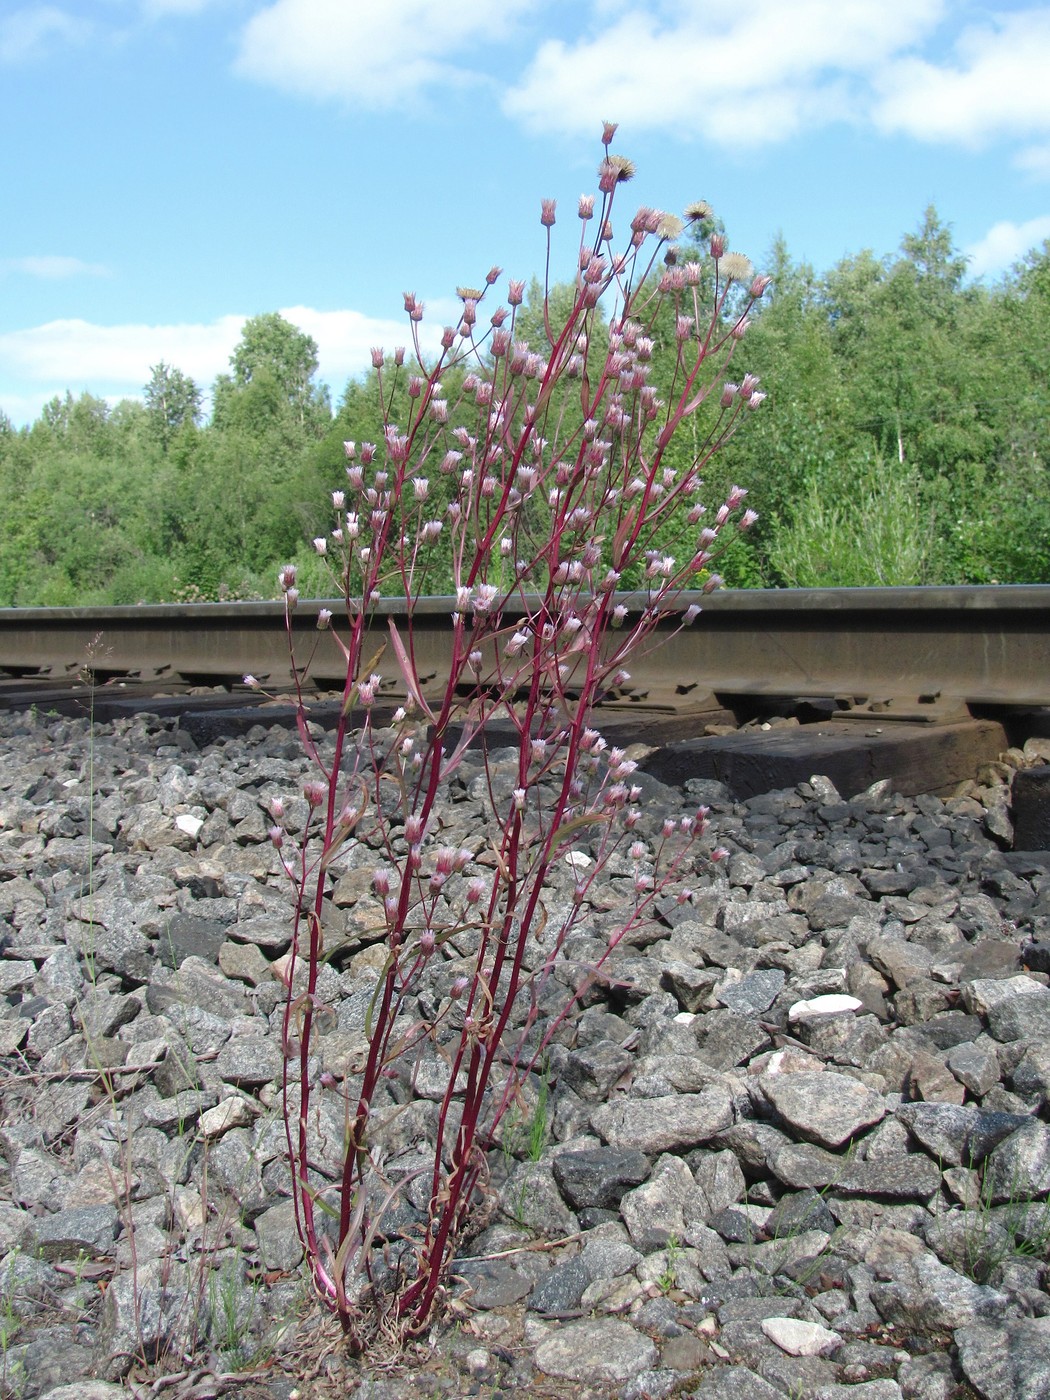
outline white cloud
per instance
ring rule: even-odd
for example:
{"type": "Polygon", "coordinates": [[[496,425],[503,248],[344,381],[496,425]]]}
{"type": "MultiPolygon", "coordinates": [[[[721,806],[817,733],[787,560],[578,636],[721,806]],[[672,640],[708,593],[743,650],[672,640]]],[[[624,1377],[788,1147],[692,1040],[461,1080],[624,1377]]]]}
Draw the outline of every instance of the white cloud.
{"type": "Polygon", "coordinates": [[[55,255],[32,255],[24,257],[0,259],[0,272],[19,274],[49,280],[56,280],[79,276],[108,276],[110,271],[102,265],[89,263],[75,257],[55,255]]]}
{"type": "Polygon", "coordinates": [[[965,251],[968,258],[970,274],[977,277],[1006,271],[1030,250],[1050,238],[1050,214],[1018,224],[1008,221],[998,222],[977,242],[969,246],[965,251]]]}
{"type": "Polygon", "coordinates": [[[882,130],[903,132],[923,140],[959,143],[977,148],[1004,137],[1045,136],[1050,133],[1050,11],[1042,8],[1002,16],[993,24],[969,28],[959,37],[952,62],[941,65],[913,55],[903,59],[879,77],[875,120],[882,130]]]}
{"type": "Polygon", "coordinates": [[[0,63],[15,63],[30,60],[43,55],[52,41],[79,42],[88,36],[92,28],[91,24],[53,5],[35,5],[24,7],[0,19],[0,63]]]}
{"type": "Polygon", "coordinates": [[[655,6],[635,7],[595,33],[571,42],[552,39],[541,46],[519,84],[504,99],[504,111],[534,130],[590,134],[598,121],[609,114],[635,128],[666,128],[736,146],[744,155],[752,144],[785,139],[807,124],[860,117],[864,102],[863,80],[880,64],[928,36],[945,12],[945,0],[914,0],[908,7],[869,0],[756,0],[750,6],[736,10],[692,4],[672,9],[662,18],[655,6]]]}
{"type": "Polygon", "coordinates": [[[536,0],[504,0],[497,6],[489,0],[460,0],[445,6],[430,0],[275,0],[246,23],[235,68],[243,75],[309,97],[337,98],[375,110],[393,108],[429,88],[478,80],[466,63],[478,45],[508,40],[517,17],[535,6],[536,0]]]}
{"type": "Polygon", "coordinates": [[[57,320],[35,327],[0,334],[0,366],[6,378],[64,384],[76,392],[79,387],[102,383],[117,391],[123,386],[135,393],[148,380],[150,366],[162,359],[205,382],[224,368],[246,318],[230,315],[209,323],[162,326],[135,324],[105,326],[78,319],[57,320]]]}
{"type": "MultiPolygon", "coordinates": [[[[0,406],[15,422],[29,422],[55,393],[88,391],[108,398],[139,395],[150,376],[151,367],[162,360],[189,375],[203,388],[208,388],[218,374],[228,370],[229,357],[239,340],[246,316],[230,314],[210,322],[163,325],[129,324],[105,326],[78,319],[57,320],[40,326],[0,334],[0,381],[6,386],[0,406]]],[[[354,310],[323,311],[301,306],[284,309],[280,314],[315,338],[319,351],[319,378],[339,394],[348,378],[369,368],[371,346],[411,345],[408,318],[374,318],[354,310]]],[[[423,351],[433,352],[441,335],[440,304],[434,303],[424,322],[423,351]]]]}

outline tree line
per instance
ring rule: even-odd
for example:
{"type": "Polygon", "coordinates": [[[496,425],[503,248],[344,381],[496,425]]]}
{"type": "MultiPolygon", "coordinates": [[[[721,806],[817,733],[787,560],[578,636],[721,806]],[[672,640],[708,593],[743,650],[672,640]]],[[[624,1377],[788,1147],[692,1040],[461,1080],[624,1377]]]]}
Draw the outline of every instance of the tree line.
{"type": "MultiPolygon", "coordinates": [[[[760,522],[733,543],[716,567],[729,585],[747,587],[1050,582],[1050,422],[1045,408],[1050,374],[1050,240],[993,286],[966,280],[966,264],[933,207],[892,257],[852,254],[819,276],[777,241],[766,263],[774,283],[736,352],[740,370],[759,375],[768,399],[718,457],[712,502],[733,482],[745,486],[760,522]]],[[[57,606],[274,597],[279,565],[298,561],[303,590],[323,597],[335,591],[309,541],[329,527],[330,493],[344,481],[344,442],[381,440],[382,395],[394,395],[394,411],[411,412],[408,366],[399,379],[371,372],[348,383],[336,405],[319,380],[315,341],[275,312],[249,319],[226,372],[213,383],[208,417],[201,388],[174,366],[156,364],[141,397],[111,405],[88,393],[53,398],[32,425],[19,430],[0,412],[0,606],[57,606]]],[[[542,289],[535,284],[518,317],[516,334],[543,349],[542,289]]],[[[673,373],[673,333],[654,349],[652,381],[658,389],[673,373]]]]}

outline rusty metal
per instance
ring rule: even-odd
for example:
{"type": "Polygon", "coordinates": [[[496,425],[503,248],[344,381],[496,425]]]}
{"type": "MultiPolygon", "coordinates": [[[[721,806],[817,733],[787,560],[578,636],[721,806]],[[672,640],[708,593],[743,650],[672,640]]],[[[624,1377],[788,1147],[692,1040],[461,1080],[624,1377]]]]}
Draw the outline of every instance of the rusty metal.
{"type": "MultiPolygon", "coordinates": [[[[690,628],[680,628],[674,614],[660,623],[655,648],[632,664],[632,680],[618,704],[675,711],[713,709],[733,696],[829,697],[867,719],[896,710],[905,718],[946,718],[967,705],[1050,706],[1050,586],[1032,586],[886,589],[726,591],[701,599],[703,614],[690,628]]],[[[97,679],[124,677],[155,685],[222,684],[237,687],[246,672],[286,691],[290,670],[281,603],[243,603],[83,609],[0,610],[0,673],[67,683],[90,667],[97,679]]],[[[317,602],[303,602],[293,616],[297,658],[321,687],[342,684],[343,662],[330,634],[315,629],[317,602]]],[[[418,669],[436,685],[447,675],[450,600],[429,598],[416,607],[413,624],[418,669]]],[[[383,603],[372,624],[376,649],[387,640],[387,614],[404,615],[404,605],[383,603]]]]}

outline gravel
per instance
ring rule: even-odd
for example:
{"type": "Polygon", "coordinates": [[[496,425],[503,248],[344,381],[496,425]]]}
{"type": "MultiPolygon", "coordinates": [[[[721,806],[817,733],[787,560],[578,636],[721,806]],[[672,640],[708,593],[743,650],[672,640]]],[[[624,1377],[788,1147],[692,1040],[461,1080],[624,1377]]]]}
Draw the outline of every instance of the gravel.
{"type": "MultiPolygon", "coordinates": [[[[628,880],[612,865],[557,970],[561,985],[584,994],[550,1047],[546,1109],[491,1153],[489,1193],[432,1337],[402,1358],[350,1358],[310,1299],[291,1204],[280,1109],[282,988],[273,967],[289,948],[292,901],[266,830],[273,796],[293,807],[309,770],[296,737],[275,726],[200,747],[172,721],[144,715],[104,725],[32,714],[0,716],[0,1395],[62,1399],[142,1393],[165,1371],[171,1395],[286,1398],[301,1379],[318,1395],[485,1394],[520,1386],[539,1396],[849,1397],[853,1400],[1005,1400],[1050,1395],[1050,985],[1050,851],[1011,849],[1011,775],[1050,759],[1048,741],[1034,740],[949,797],[902,797],[883,782],[846,801],[825,777],[739,802],[712,779],[672,789],[646,776],[645,814],[655,820],[711,808],[705,847],[724,846],[730,858],[687,871],[690,900],[661,899],[657,920],[618,947],[597,982],[589,972],[628,880]]],[[[367,870],[347,855],[328,909],[317,1072],[338,1084],[363,1049],[366,1009],[380,964],[367,870]]],[[[444,1085],[438,1059],[392,1087],[388,1164],[411,1177],[444,1085]]],[[[481,850],[483,775],[469,757],[442,800],[443,841],[481,850]]],[[[334,1172],[343,1128],[339,1093],[324,1097],[317,1170],[334,1172]]],[[[551,907],[572,886],[569,866],[551,883],[551,907]]]]}

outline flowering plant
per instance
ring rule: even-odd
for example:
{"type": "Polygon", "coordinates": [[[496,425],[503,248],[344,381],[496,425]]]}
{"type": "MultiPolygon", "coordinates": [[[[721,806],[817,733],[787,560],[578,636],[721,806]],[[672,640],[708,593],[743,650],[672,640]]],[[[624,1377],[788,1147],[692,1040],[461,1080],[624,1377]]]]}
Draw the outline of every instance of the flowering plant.
{"type": "MultiPolygon", "coordinates": [[[[341,711],[331,751],[314,742],[301,690],[298,727],[318,773],[303,789],[309,819],[294,842],[279,811],[271,835],[296,890],[297,918],[286,971],[286,1120],[298,1225],[316,1285],[359,1346],[382,1315],[410,1335],[428,1324],[503,1120],[573,1001],[541,1020],[565,941],[585,923],[609,861],[628,862],[631,894],[599,963],[623,935],[651,916],[655,898],[689,868],[685,857],[703,830],[705,812],[642,834],[633,761],[594,728],[594,707],[629,682],[628,663],[664,618],[689,626],[718,577],[709,571],[723,531],[753,522],[736,486],[709,515],[700,499],[703,467],[762,396],[753,375],[729,382],[729,361],[768,282],[713,234],[698,261],[681,257],[676,239],[711,214],[705,203],[690,207],[684,221],[648,207],[638,210],[617,253],[613,217],[632,164],[608,150],[616,128],[606,125],[596,196],[583,196],[570,308],[555,318],[548,280],[555,202],[542,201],[548,268],[540,344],[519,338],[525,284],[510,280],[504,304],[485,310],[502,270],[493,267],[480,288],[459,288],[460,321],[444,329],[438,359],[429,363],[419,343],[423,304],[406,294],[412,351],[372,352],[385,422],[380,443],[346,443],[346,480],[332,493],[333,529],[313,542],[338,577],[342,606],[319,615],[346,661],[341,711]],[[378,962],[361,1062],[340,1075],[317,1066],[328,898],[343,862],[368,856],[378,962]],[[398,1067],[425,1053],[444,1067],[424,1160],[389,1159],[390,1082],[398,1067]],[[413,620],[440,542],[452,570],[447,673],[436,687],[424,687],[415,658],[413,620]],[[487,822],[465,842],[443,839],[443,797],[467,753],[483,766],[487,822]],[[367,636],[380,600],[394,597],[386,646],[405,700],[391,718],[378,703],[385,680],[367,636]],[[704,428],[685,467],[670,465],[668,449],[681,425],[704,407],[704,428]],[[320,1161],[317,1133],[333,1101],[343,1122],[338,1167],[320,1161]],[[662,397],[649,380],[655,341],[665,330],[674,356],[670,392],[662,397]],[[548,908],[544,894],[569,855],[573,874],[568,904],[548,908]],[[511,735],[511,780],[501,785],[491,756],[511,735]],[[394,386],[407,386],[408,420],[396,424],[388,413],[394,386]],[[678,527],[685,552],[672,554],[663,542],[678,527]],[[407,1192],[415,1211],[394,1208],[407,1192]]],[[[290,644],[297,593],[294,567],[281,571],[290,644]]]]}

